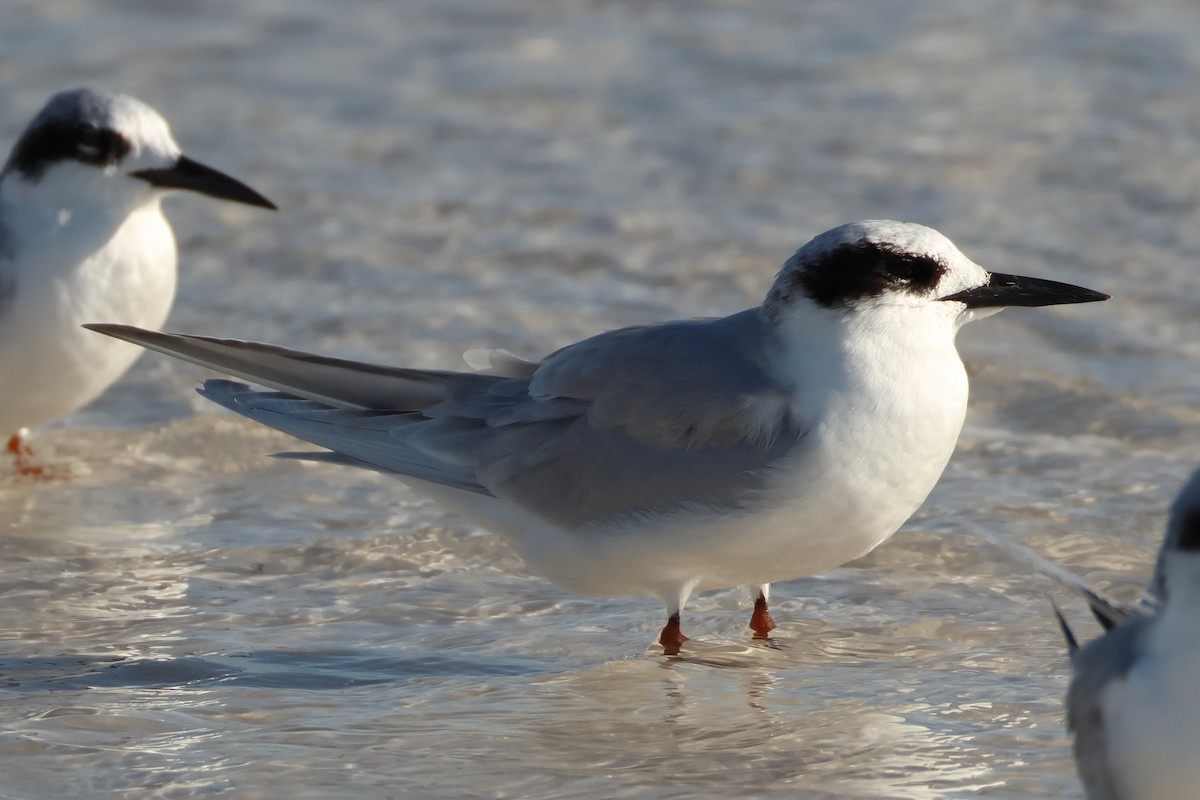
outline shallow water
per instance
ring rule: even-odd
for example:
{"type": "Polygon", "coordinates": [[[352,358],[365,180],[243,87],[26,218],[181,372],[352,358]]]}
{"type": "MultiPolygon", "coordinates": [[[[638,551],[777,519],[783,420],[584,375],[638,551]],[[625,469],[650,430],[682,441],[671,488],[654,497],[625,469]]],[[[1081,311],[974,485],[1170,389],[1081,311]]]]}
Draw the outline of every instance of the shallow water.
{"type": "MultiPolygon", "coordinates": [[[[52,90],[88,82],[130,92],[164,111],[188,154],[244,179],[280,203],[277,215],[180,196],[167,204],[181,242],[182,290],[169,327],[419,366],[457,367],[462,350],[497,345],[531,357],[606,328],[671,317],[728,313],[759,302],[780,262],[808,236],[851,218],[888,217],[933,224],[989,268],[1072,281],[1113,293],[1106,305],[1010,311],[964,330],[959,341],[973,379],[972,406],[959,448],[935,494],[895,538],[859,563],[775,587],[776,633],[768,646],[747,639],[748,602],[739,590],[694,597],[685,622],[693,641],[681,660],[664,660],[651,645],[663,619],[656,600],[574,598],[528,572],[506,547],[383,476],[266,458],[294,442],[218,412],[191,392],[205,372],[150,355],[94,406],[36,434],[39,458],[60,480],[38,482],[0,473],[0,797],[243,797],[1080,797],[1061,715],[1068,670],[1043,581],[968,533],[981,525],[1049,554],[1105,588],[1146,578],[1169,500],[1200,457],[1196,260],[1200,257],[1200,9],[1182,0],[783,3],[424,0],[420,2],[8,2],[0,32],[0,138],[9,143],[52,90]]],[[[1092,633],[1083,607],[1057,592],[1082,632],[1092,633]]]]}

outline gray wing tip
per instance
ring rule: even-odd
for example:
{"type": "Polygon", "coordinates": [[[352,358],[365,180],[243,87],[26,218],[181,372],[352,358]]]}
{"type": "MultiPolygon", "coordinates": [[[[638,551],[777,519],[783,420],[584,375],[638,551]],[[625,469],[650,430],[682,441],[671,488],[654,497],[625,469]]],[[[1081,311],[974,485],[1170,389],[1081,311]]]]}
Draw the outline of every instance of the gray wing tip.
{"type": "Polygon", "coordinates": [[[240,394],[253,391],[252,387],[244,383],[223,379],[209,379],[204,381],[202,385],[196,389],[197,394],[215,403],[235,411],[236,396],[240,394]]]}
{"type": "Polygon", "coordinates": [[[251,388],[248,384],[238,381],[221,378],[211,378],[205,380],[198,392],[211,388],[215,389],[220,388],[236,388],[244,390],[251,388]]]}
{"type": "Polygon", "coordinates": [[[247,340],[224,338],[202,335],[150,330],[131,325],[116,323],[83,323],[80,327],[107,335],[137,343],[145,341],[152,342],[166,342],[186,340],[216,344],[280,350],[289,349],[247,340]]]}
{"type": "Polygon", "coordinates": [[[160,332],[152,331],[129,325],[113,323],[85,323],[80,326],[86,329],[117,338],[130,340],[130,337],[164,335],[160,332]]]}
{"type": "Polygon", "coordinates": [[[290,460],[358,467],[383,472],[392,472],[385,468],[374,465],[369,462],[339,453],[327,451],[284,451],[271,454],[272,459],[290,460]]]}
{"type": "Polygon", "coordinates": [[[177,343],[183,340],[204,338],[190,335],[144,329],[136,326],[114,323],[84,323],[80,327],[105,335],[145,347],[149,349],[158,349],[162,352],[173,355],[167,348],[173,343],[177,343]]]}
{"type": "Polygon", "coordinates": [[[119,330],[123,329],[138,330],[146,330],[131,325],[116,323],[82,323],[81,326],[88,329],[96,330],[101,332],[105,332],[109,330],[119,330]]]}
{"type": "Polygon", "coordinates": [[[1073,660],[1079,649],[1079,643],[1073,631],[1070,627],[1062,611],[1052,599],[1051,603],[1056,618],[1067,645],[1069,655],[1073,660]]]}

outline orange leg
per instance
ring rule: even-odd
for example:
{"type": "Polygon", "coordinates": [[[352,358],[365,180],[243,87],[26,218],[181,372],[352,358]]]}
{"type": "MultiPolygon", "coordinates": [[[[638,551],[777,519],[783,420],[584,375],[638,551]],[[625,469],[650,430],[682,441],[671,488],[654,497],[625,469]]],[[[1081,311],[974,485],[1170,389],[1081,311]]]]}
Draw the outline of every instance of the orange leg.
{"type": "Polygon", "coordinates": [[[767,598],[760,590],[755,600],[755,605],[749,625],[754,632],[754,639],[767,639],[769,632],[775,628],[776,624],[773,620],[768,610],[767,598]]]}
{"type": "Polygon", "coordinates": [[[38,478],[46,477],[46,471],[44,467],[32,463],[33,453],[32,447],[25,443],[21,431],[12,435],[7,442],[5,449],[15,457],[15,463],[18,474],[38,478]]]}
{"type": "Polygon", "coordinates": [[[679,654],[681,644],[689,639],[680,631],[680,613],[676,612],[670,616],[668,622],[661,631],[659,642],[663,647],[665,655],[673,656],[679,654]]]}

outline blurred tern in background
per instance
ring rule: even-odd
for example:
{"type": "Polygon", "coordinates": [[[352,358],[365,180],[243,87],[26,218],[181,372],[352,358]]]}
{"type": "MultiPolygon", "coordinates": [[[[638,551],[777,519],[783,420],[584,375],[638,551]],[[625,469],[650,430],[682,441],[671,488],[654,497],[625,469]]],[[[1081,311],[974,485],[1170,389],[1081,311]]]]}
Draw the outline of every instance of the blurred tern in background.
{"type": "Polygon", "coordinates": [[[176,246],[172,230],[161,211],[161,200],[171,190],[190,190],[216,198],[274,209],[271,202],[241,182],[183,156],[164,118],[136,98],[81,88],[55,94],[22,133],[0,174],[0,387],[0,436],[11,435],[7,447],[30,472],[22,429],[56,419],[88,403],[123,374],[139,354],[135,348],[85,333],[79,325],[98,318],[157,328],[166,320],[176,289],[176,246]]]}
{"type": "Polygon", "coordinates": [[[969,260],[942,234],[917,224],[868,220],[841,226],[815,237],[785,263],[762,305],[724,318],[669,322],[610,331],[568,346],[535,363],[498,351],[467,354],[475,373],[405,369],[324,357],[263,344],[159,333],[118,325],[91,325],[92,329],[283,392],[260,392],[226,380],[207,381],[200,393],[240,414],[334,451],[304,457],[389,472],[472,522],[503,535],[534,570],[573,592],[592,595],[638,594],[661,598],[669,616],[658,640],[668,655],[680,652],[680,613],[692,592],[745,585],[756,602],[750,626],[761,639],[774,627],[767,606],[769,583],[818,572],[866,554],[888,538],[922,503],[944,470],[963,424],[969,385],[953,339],[962,325],[1008,306],[1039,306],[1104,300],[1099,292],[1045,280],[991,273],[969,260]]]}
{"type": "Polygon", "coordinates": [[[1172,507],[1154,578],[1144,603],[1131,607],[1110,600],[1052,562],[1047,568],[1038,563],[1040,556],[1023,554],[1021,545],[1003,544],[1005,548],[1029,560],[1083,595],[1107,633],[1081,648],[1061,612],[1055,609],[1069,648],[1074,675],[1067,696],[1067,724],[1075,734],[1074,751],[1077,767],[1089,800],[1181,800],[1200,796],[1200,630],[1196,615],[1200,613],[1200,474],[1198,470],[1179,493],[1172,507]]]}

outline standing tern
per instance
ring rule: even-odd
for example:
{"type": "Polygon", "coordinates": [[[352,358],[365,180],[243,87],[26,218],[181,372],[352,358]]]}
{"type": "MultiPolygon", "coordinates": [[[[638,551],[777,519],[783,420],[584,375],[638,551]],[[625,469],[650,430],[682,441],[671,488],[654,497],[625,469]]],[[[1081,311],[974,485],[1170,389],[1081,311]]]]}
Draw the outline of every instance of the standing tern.
{"type": "Polygon", "coordinates": [[[169,191],[180,189],[274,210],[272,202],[235,179],[184,156],[162,115],[135,98],[83,88],[54,94],[20,136],[0,174],[0,386],[0,435],[9,435],[8,448],[22,462],[29,452],[22,444],[22,429],[58,418],[90,402],[125,372],[140,352],[123,343],[94,337],[79,329],[82,323],[98,318],[157,328],[166,320],[176,289],[176,245],[171,227],[161,212],[161,201],[169,191]]]}
{"type": "Polygon", "coordinates": [[[756,602],[750,626],[762,638],[774,627],[767,606],[769,583],[828,569],[863,555],[885,541],[922,503],[944,470],[964,421],[969,383],[953,340],[961,325],[1007,306],[1039,306],[1104,300],[1102,293],[1051,281],[988,272],[968,259],[943,235],[919,224],[867,220],[837,227],[809,241],[785,263],[762,305],[724,318],[677,321],[608,331],[557,351],[535,364],[498,351],[468,353],[468,364],[489,368],[475,373],[405,369],[324,357],[264,344],[161,333],[115,324],[89,328],[283,392],[257,392],[242,384],[210,379],[200,394],[239,413],[333,451],[306,457],[390,472],[459,515],[506,538],[532,569],[572,592],[593,595],[636,594],[658,597],[666,604],[668,620],[658,640],[667,654],[676,655],[686,638],[680,630],[680,613],[692,592],[745,585],[756,602]]]}
{"type": "Polygon", "coordinates": [[[1200,694],[1195,687],[1200,670],[1200,628],[1193,614],[1200,610],[1200,474],[1198,470],[1179,493],[1172,508],[1147,602],[1135,608],[1115,604],[1085,586],[1078,587],[1105,628],[1106,634],[1081,648],[1060,612],[1058,617],[1070,651],[1074,675],[1067,694],[1067,723],[1075,735],[1074,750],[1077,767],[1089,800],[1177,800],[1196,797],[1200,789],[1200,694]]]}

